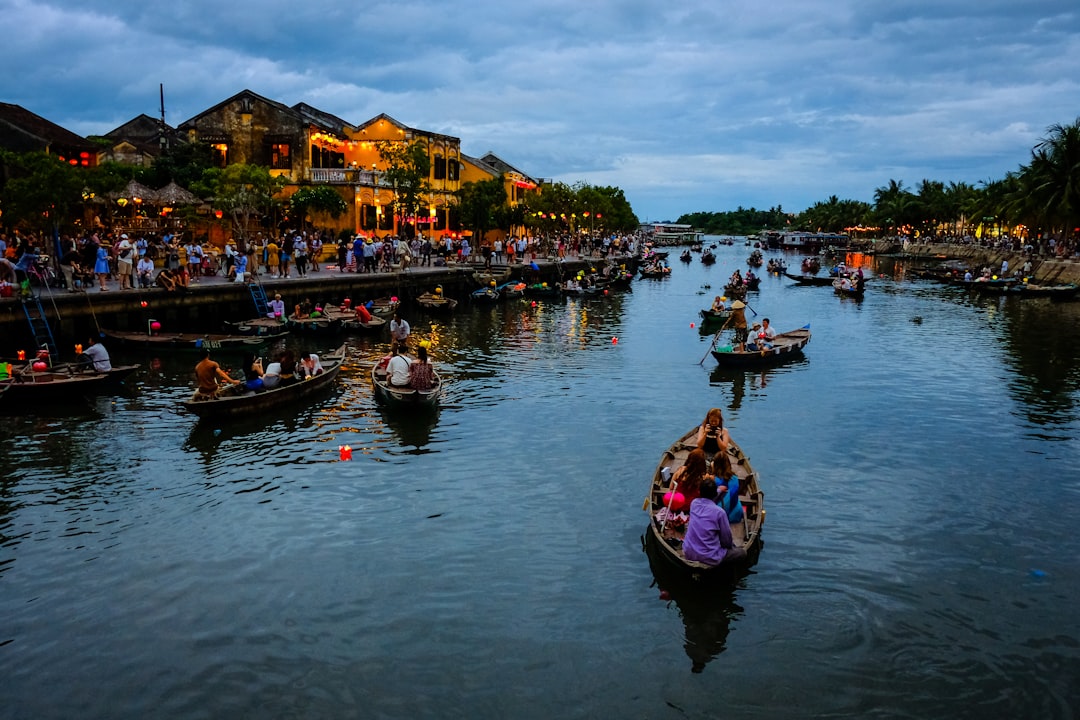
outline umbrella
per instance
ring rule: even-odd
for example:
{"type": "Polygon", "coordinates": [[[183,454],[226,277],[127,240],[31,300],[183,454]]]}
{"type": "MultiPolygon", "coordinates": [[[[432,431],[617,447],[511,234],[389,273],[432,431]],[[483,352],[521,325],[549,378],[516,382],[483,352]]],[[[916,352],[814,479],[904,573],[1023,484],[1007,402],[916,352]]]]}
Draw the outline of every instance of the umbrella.
{"type": "Polygon", "coordinates": [[[172,181],[166,186],[156,191],[154,196],[158,204],[171,206],[184,205],[195,205],[201,203],[201,199],[191,192],[172,181]]]}

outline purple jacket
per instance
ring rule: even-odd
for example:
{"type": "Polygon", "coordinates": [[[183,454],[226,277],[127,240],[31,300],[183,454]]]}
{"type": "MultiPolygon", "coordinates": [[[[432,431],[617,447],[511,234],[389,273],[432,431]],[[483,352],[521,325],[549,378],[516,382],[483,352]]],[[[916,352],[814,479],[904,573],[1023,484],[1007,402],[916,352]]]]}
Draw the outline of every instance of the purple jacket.
{"type": "Polygon", "coordinates": [[[683,544],[683,553],[688,560],[714,565],[722,563],[728,550],[732,547],[733,541],[729,523],[725,510],[714,503],[713,499],[697,498],[691,503],[689,520],[683,544]]]}

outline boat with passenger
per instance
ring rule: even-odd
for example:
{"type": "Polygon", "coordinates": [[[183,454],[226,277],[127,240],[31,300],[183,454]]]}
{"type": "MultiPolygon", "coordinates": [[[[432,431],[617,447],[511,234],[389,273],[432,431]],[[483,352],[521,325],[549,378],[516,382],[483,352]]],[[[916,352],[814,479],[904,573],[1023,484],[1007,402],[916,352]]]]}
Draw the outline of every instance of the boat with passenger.
{"type": "MultiPolygon", "coordinates": [[[[733,546],[745,551],[737,560],[713,565],[688,559],[683,549],[689,517],[682,488],[672,482],[678,470],[685,465],[692,452],[698,448],[699,427],[695,426],[676,440],[662,455],[654,471],[644,507],[649,516],[649,525],[645,535],[646,550],[684,578],[697,582],[726,577],[733,571],[752,565],[757,559],[761,546],[761,534],[765,518],[764,493],[760,488],[758,476],[746,455],[738,445],[732,442],[725,451],[733,475],[738,478],[737,504],[742,508],[728,513],[740,519],[735,522],[729,521],[733,546]]],[[[710,474],[719,470],[719,458],[713,457],[710,474]]]]}

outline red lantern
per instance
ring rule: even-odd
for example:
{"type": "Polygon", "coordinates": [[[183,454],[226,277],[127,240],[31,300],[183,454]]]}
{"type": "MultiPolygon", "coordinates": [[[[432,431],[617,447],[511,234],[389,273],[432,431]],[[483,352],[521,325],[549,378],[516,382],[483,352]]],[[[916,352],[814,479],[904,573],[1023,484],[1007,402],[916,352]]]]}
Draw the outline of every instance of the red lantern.
{"type": "Polygon", "coordinates": [[[161,327],[161,323],[157,321],[153,321],[150,326],[151,331],[155,332],[160,331],[161,327]]]}
{"type": "Polygon", "coordinates": [[[32,365],[33,371],[38,372],[43,372],[48,369],[48,365],[45,361],[37,360],[32,365]]]}
{"type": "Polygon", "coordinates": [[[18,350],[17,352],[17,356],[18,360],[23,361],[27,360],[26,359],[26,351],[24,350],[18,350]]]}

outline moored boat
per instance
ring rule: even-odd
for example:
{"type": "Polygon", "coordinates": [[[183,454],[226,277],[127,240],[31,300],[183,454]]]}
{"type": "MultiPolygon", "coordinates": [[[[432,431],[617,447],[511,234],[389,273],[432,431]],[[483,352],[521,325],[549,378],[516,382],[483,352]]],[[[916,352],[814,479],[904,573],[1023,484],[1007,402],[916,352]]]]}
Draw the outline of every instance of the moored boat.
{"type": "Polygon", "coordinates": [[[251,349],[267,343],[271,338],[263,336],[230,335],[211,333],[153,333],[131,332],[102,329],[100,333],[123,346],[145,348],[160,348],[174,350],[199,350],[203,349],[222,350],[236,349],[240,350],[251,349]]]}
{"type": "Polygon", "coordinates": [[[1028,282],[1017,284],[1009,289],[1006,294],[1011,297],[1033,298],[1042,297],[1058,300],[1072,300],[1080,293],[1080,285],[1072,283],[1049,285],[1043,285],[1028,282]]]}
{"type": "Polygon", "coordinates": [[[324,372],[309,378],[259,391],[250,391],[227,389],[214,399],[196,399],[196,395],[181,403],[184,408],[201,418],[223,418],[248,416],[260,413],[304,399],[332,385],[340,371],[345,359],[346,348],[343,344],[335,351],[325,356],[320,356],[320,362],[323,366],[324,372]]]}
{"type": "Polygon", "coordinates": [[[714,338],[710,353],[716,360],[719,366],[728,367],[749,367],[775,364],[801,355],[811,336],[810,325],[801,328],[776,335],[771,341],[772,348],[751,349],[748,343],[747,350],[740,350],[731,345],[716,346],[714,338]]]}
{"type": "Polygon", "coordinates": [[[271,338],[281,337],[289,333],[289,329],[286,323],[279,318],[261,317],[246,320],[226,322],[226,326],[229,330],[229,334],[256,336],[271,338]]]}
{"type": "Polygon", "coordinates": [[[441,285],[432,292],[425,292],[416,298],[416,303],[421,307],[430,312],[443,313],[448,313],[453,311],[457,306],[457,300],[445,297],[442,292],[441,285]]]}
{"type": "Polygon", "coordinates": [[[74,401],[99,392],[109,383],[109,375],[105,373],[80,373],[72,374],[50,370],[20,373],[0,382],[0,386],[3,390],[3,399],[5,403],[19,402],[32,409],[34,403],[54,403],[74,401]]]}
{"type": "Polygon", "coordinates": [[[646,533],[646,549],[650,550],[670,568],[689,580],[700,581],[728,576],[731,571],[751,565],[757,560],[761,545],[761,533],[765,517],[764,494],[759,485],[757,476],[744,452],[733,442],[727,450],[734,473],[739,479],[739,501],[743,508],[743,520],[731,524],[732,542],[746,551],[746,556],[741,561],[711,565],[686,559],[682,547],[687,523],[664,503],[664,499],[675,471],[685,463],[691,451],[695,449],[698,430],[696,426],[672,444],[662,455],[654,471],[645,508],[649,515],[649,527],[646,533]]]}

